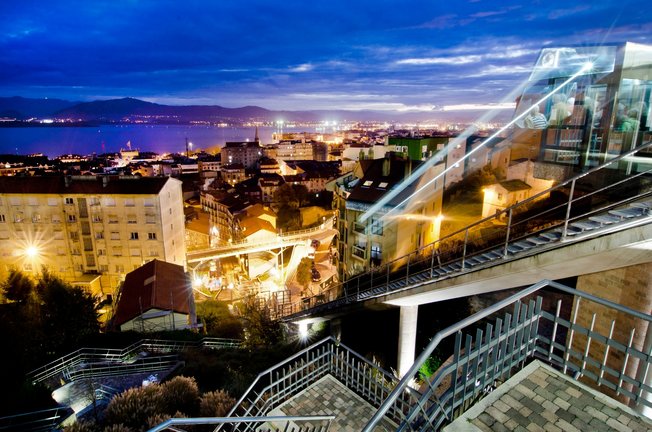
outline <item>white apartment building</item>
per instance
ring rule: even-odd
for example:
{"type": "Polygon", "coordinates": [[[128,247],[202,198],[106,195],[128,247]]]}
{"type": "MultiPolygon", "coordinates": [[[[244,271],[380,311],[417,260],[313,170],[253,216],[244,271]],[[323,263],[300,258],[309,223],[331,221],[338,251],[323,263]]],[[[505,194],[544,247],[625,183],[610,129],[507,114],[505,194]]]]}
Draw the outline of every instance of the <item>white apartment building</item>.
{"type": "Polygon", "coordinates": [[[85,286],[96,295],[113,295],[126,274],[154,258],[179,265],[185,265],[184,220],[181,180],[165,177],[105,176],[58,176],[54,177],[1,177],[0,183],[0,280],[4,280],[12,268],[33,274],[39,273],[44,265],[52,273],[73,284],[85,286]]]}

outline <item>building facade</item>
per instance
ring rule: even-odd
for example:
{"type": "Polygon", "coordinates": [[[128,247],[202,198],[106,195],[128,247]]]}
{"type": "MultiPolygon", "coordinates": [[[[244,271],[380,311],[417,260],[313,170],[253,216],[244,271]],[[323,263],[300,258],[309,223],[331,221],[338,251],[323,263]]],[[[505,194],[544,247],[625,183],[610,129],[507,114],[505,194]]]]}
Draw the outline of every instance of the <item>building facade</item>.
{"type": "Polygon", "coordinates": [[[0,267],[0,277],[4,279],[12,268],[37,275],[44,266],[51,272],[68,282],[81,285],[93,280],[92,290],[95,295],[105,296],[112,295],[127,273],[153,259],[157,259],[183,266],[185,262],[184,221],[181,181],[171,178],[144,178],[129,176],[68,176],[19,178],[5,177],[0,179],[0,246],[3,263],[0,267]]]}

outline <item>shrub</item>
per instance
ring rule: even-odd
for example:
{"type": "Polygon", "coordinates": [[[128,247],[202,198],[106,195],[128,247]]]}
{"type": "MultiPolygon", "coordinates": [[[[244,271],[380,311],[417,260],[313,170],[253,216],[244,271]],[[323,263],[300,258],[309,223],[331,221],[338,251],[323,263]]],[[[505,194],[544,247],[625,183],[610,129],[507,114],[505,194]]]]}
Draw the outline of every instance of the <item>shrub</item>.
{"type": "Polygon", "coordinates": [[[236,400],[228,392],[221,390],[209,392],[202,395],[200,402],[200,407],[199,412],[201,417],[222,417],[226,415],[235,404],[236,400]]]}
{"type": "Polygon", "coordinates": [[[162,412],[162,393],[157,385],[151,385],[149,386],[129,389],[122,393],[114,397],[107,407],[105,414],[106,423],[115,425],[122,424],[136,431],[143,429],[148,419],[153,416],[162,412]]]}
{"type": "Polygon", "coordinates": [[[187,415],[192,416],[196,415],[199,405],[199,390],[195,379],[191,377],[178,376],[160,385],[162,408],[162,413],[171,414],[178,411],[187,415]]]}

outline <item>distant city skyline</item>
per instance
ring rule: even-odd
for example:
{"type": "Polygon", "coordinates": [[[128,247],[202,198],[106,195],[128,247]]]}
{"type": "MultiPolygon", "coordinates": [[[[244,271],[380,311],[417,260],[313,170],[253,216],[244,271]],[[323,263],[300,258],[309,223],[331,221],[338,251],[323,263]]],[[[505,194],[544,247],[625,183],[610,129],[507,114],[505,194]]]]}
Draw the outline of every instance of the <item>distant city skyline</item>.
{"type": "Polygon", "coordinates": [[[0,6],[0,96],[46,97],[80,101],[126,97],[173,105],[218,105],[229,107],[256,105],[275,110],[303,110],[326,109],[414,111],[474,109],[496,104],[527,76],[541,48],[548,46],[578,45],[628,41],[651,43],[652,23],[643,12],[650,8],[645,1],[562,2],[557,0],[491,2],[480,0],[457,2],[413,1],[306,2],[236,1],[207,2],[201,1],[76,2],[65,0],[48,3],[9,0],[0,6]]]}

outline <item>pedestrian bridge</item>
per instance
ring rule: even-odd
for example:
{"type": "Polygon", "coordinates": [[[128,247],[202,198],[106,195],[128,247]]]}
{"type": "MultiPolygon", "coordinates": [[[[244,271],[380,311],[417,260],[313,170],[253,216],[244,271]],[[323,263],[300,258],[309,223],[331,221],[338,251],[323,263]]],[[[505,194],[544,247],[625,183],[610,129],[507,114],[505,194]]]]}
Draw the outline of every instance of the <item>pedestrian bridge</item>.
{"type": "Polygon", "coordinates": [[[517,204],[411,253],[348,280],[315,300],[292,304],[291,313],[284,317],[285,321],[309,320],[338,315],[354,305],[378,303],[400,306],[413,306],[460,297],[525,286],[543,279],[559,279],[639,264],[652,262],[652,184],[649,165],[628,175],[613,175],[634,155],[632,151],[517,204]]]}
{"type": "Polygon", "coordinates": [[[313,228],[298,231],[294,231],[278,235],[274,238],[270,238],[268,241],[256,242],[244,241],[232,243],[225,245],[189,252],[186,259],[189,265],[194,264],[194,269],[208,261],[237,255],[241,255],[278,249],[304,244],[311,239],[321,239],[329,236],[333,237],[337,235],[337,231],[334,227],[335,219],[331,218],[318,226],[313,228]]]}

